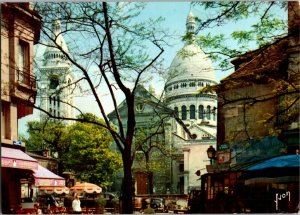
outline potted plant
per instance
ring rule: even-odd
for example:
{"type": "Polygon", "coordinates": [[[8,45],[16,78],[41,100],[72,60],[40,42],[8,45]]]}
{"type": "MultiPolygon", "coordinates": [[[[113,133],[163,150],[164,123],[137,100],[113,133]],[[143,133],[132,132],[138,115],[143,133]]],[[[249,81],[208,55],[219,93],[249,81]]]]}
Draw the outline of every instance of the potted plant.
{"type": "Polygon", "coordinates": [[[104,212],[104,208],[106,204],[106,199],[102,197],[99,197],[95,199],[96,205],[96,214],[103,214],[104,212]]]}

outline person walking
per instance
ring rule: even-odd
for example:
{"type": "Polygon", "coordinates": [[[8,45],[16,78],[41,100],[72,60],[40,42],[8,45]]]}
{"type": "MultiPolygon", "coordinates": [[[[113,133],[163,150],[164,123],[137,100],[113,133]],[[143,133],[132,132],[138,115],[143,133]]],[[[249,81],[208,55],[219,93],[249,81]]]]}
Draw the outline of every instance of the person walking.
{"type": "Polygon", "coordinates": [[[81,203],[79,197],[77,193],[75,193],[73,203],[72,201],[72,205],[73,213],[76,214],[81,214],[81,203]]]}

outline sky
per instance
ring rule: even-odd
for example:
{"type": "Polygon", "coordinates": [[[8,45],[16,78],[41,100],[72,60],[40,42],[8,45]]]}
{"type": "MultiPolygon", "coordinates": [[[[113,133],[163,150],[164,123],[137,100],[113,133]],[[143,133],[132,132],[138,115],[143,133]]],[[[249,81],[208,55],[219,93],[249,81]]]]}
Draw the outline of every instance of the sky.
{"type": "MultiPolygon", "coordinates": [[[[162,56],[165,68],[168,68],[176,54],[184,44],[181,39],[185,32],[186,28],[186,19],[189,12],[192,11],[194,15],[203,18],[208,15],[205,11],[201,11],[199,7],[191,7],[190,2],[148,2],[147,8],[143,11],[142,15],[144,19],[157,17],[161,16],[166,19],[162,22],[162,27],[168,29],[173,32],[175,32],[175,38],[172,42],[172,46],[163,47],[165,50],[162,56]]],[[[97,108],[94,98],[87,96],[83,97],[78,95],[75,99],[75,104],[81,108],[85,112],[91,112],[99,116],[100,116],[99,108],[97,108]]],[[[237,23],[232,23],[224,27],[215,28],[202,32],[205,33],[210,31],[212,34],[222,32],[229,35],[231,31],[238,29],[244,29],[250,26],[254,20],[242,20],[237,23]]],[[[33,114],[23,118],[19,120],[19,134],[26,135],[26,122],[34,120],[39,120],[39,114],[36,109],[33,114]]],[[[157,93],[161,92],[164,84],[161,79],[153,79],[152,84],[155,88],[157,93]]],[[[217,80],[219,81],[233,72],[232,70],[226,72],[218,70],[216,73],[217,80]]],[[[111,112],[113,109],[111,105],[107,105],[103,108],[105,108],[107,113],[111,112]]],[[[43,54],[43,48],[39,47],[37,49],[37,55],[43,54]]],[[[120,94],[117,99],[119,103],[124,99],[120,94]]],[[[104,104],[110,104],[108,97],[103,99],[105,99],[104,104]]],[[[228,45],[234,46],[234,43],[228,45]]],[[[38,98],[36,102],[39,102],[38,98]]]]}

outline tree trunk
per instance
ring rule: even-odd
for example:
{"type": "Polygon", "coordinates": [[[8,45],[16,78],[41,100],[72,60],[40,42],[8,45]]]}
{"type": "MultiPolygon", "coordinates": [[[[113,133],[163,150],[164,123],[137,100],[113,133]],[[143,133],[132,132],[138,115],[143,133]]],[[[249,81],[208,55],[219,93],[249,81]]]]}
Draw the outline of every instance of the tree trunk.
{"type": "Polygon", "coordinates": [[[149,172],[149,165],[150,159],[149,152],[145,153],[146,164],[147,176],[148,186],[147,190],[148,188],[148,193],[151,194],[153,194],[153,174],[150,170],[149,172]]]}
{"type": "Polygon", "coordinates": [[[153,194],[153,173],[152,172],[148,172],[147,177],[148,175],[148,182],[149,190],[149,194],[153,194]]]}
{"type": "Polygon", "coordinates": [[[133,193],[132,174],[131,169],[132,165],[131,156],[131,148],[126,146],[122,155],[123,163],[124,177],[122,189],[123,196],[121,197],[123,198],[122,211],[123,214],[132,214],[133,212],[133,193]]]}

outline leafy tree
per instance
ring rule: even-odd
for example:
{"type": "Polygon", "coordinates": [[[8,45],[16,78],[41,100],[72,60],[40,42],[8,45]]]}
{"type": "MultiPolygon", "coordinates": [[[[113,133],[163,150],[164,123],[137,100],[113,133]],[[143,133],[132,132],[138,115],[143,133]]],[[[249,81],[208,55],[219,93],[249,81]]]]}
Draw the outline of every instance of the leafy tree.
{"type": "MultiPolygon", "coordinates": [[[[197,41],[208,54],[214,59],[219,61],[219,65],[222,70],[230,69],[234,63],[236,73],[221,81],[219,85],[205,88],[202,92],[213,90],[218,92],[219,99],[218,108],[231,107],[235,105],[240,108],[243,115],[241,119],[244,128],[242,132],[236,130],[234,135],[227,137],[231,142],[244,134],[246,140],[246,145],[250,145],[253,131],[257,128],[250,127],[251,118],[248,117],[255,107],[260,106],[263,114],[262,118],[255,122],[258,125],[263,124],[265,128],[269,130],[269,135],[273,136],[277,136],[289,129],[290,125],[299,119],[299,103],[300,99],[299,70],[297,63],[299,60],[299,38],[299,31],[300,27],[299,18],[299,2],[252,2],[200,2],[192,3],[197,7],[203,7],[210,16],[206,19],[199,20],[197,32],[199,35],[197,41]],[[242,30],[233,29],[232,33],[227,38],[222,32],[205,34],[203,30],[237,22],[244,19],[252,19],[253,23],[242,30]],[[269,104],[272,102],[277,105],[273,110],[263,109],[264,104],[269,104]],[[235,40],[233,48],[228,45],[228,39],[235,40]],[[286,16],[278,16],[278,11],[282,12],[287,11],[286,16]],[[254,52],[248,49],[255,47],[254,52]],[[257,90],[263,87],[264,86],[266,90],[257,90]],[[226,91],[231,93],[222,93],[226,91]]],[[[218,136],[224,136],[224,127],[218,130],[218,136]]],[[[184,39],[188,39],[190,35],[186,35],[184,39]]],[[[224,142],[223,138],[218,142],[224,142]]]]}
{"type": "MultiPolygon", "coordinates": [[[[110,146],[112,143],[113,139],[106,129],[97,125],[83,122],[76,122],[76,123],[68,127],[67,134],[65,138],[67,145],[69,145],[69,149],[67,153],[63,155],[63,161],[65,169],[68,171],[76,172],[77,178],[81,180],[99,184],[103,187],[107,187],[112,184],[111,179],[115,172],[122,167],[120,154],[117,153],[110,150],[110,146]]],[[[78,117],[96,121],[101,124],[104,121],[91,114],[84,114],[86,115],[78,117]]]]}
{"type": "Polygon", "coordinates": [[[157,172],[163,173],[170,168],[165,167],[169,164],[169,159],[162,159],[162,158],[167,158],[170,156],[171,152],[169,148],[166,144],[164,140],[164,131],[162,127],[158,126],[159,127],[150,129],[142,128],[137,128],[134,137],[134,142],[136,155],[135,160],[135,166],[146,171],[148,178],[148,190],[149,194],[153,194],[153,185],[154,187],[153,178],[153,173],[157,172]]]}
{"type": "MultiPolygon", "coordinates": [[[[48,120],[43,122],[36,121],[28,122],[27,124],[29,137],[27,138],[23,137],[22,141],[26,142],[27,149],[32,150],[49,149],[58,162],[59,170],[59,174],[65,171],[70,171],[75,172],[78,179],[94,183],[99,184],[103,187],[107,187],[111,185],[111,179],[117,170],[121,169],[121,159],[119,153],[110,151],[110,146],[113,140],[110,134],[106,129],[96,124],[78,122],[72,125],[68,126],[64,123],[59,121],[48,120]]],[[[100,124],[105,122],[92,114],[87,113],[77,117],[80,119],[84,119],[99,123],[100,124]]]]}
{"type": "Polygon", "coordinates": [[[66,126],[63,122],[59,121],[54,121],[48,120],[43,122],[37,121],[32,121],[27,123],[27,130],[29,137],[27,138],[23,136],[21,140],[26,143],[27,150],[36,150],[47,149],[51,152],[53,157],[56,157],[58,164],[58,174],[62,174],[63,170],[62,155],[66,153],[68,150],[69,145],[65,141],[66,130],[66,126]],[[57,154],[57,156],[53,155],[57,154]]]}
{"type": "MultiPolygon", "coordinates": [[[[196,33],[198,36],[197,41],[200,45],[210,56],[214,60],[218,62],[221,70],[232,69],[232,64],[230,64],[230,60],[247,51],[252,47],[255,47],[270,44],[277,39],[287,35],[287,21],[286,17],[278,16],[278,11],[282,12],[287,10],[287,2],[277,2],[271,1],[269,2],[253,1],[210,2],[195,2],[190,3],[197,8],[201,8],[207,15],[204,19],[203,17],[197,19],[198,23],[196,33]],[[230,35],[226,35],[221,31],[205,31],[212,28],[217,29],[221,26],[228,26],[228,24],[238,23],[245,20],[249,20],[243,29],[232,27],[232,31],[230,35]]],[[[184,39],[189,38],[189,35],[185,35],[184,39]]]]}

